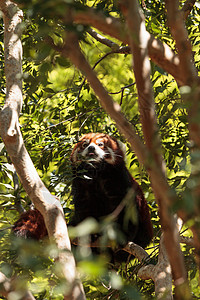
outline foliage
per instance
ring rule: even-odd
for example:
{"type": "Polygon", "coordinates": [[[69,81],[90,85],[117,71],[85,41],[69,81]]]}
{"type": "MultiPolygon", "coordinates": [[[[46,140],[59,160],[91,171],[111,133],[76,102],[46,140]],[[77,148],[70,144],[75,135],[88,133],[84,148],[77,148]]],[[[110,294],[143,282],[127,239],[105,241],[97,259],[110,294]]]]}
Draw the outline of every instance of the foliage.
{"type": "MultiPolygon", "coordinates": [[[[69,157],[73,145],[81,134],[93,131],[105,132],[121,138],[113,122],[100,106],[98,100],[83,76],[63,57],[44,42],[45,36],[50,36],[56,44],[61,43],[66,29],[60,19],[67,10],[68,6],[83,10],[88,6],[93,6],[107,14],[121,17],[116,1],[89,0],[75,1],[61,0],[57,1],[27,0],[19,0],[25,14],[22,41],[23,45],[24,97],[23,110],[20,119],[21,128],[27,149],[43,181],[52,193],[59,196],[68,220],[73,209],[70,196],[70,185],[72,178],[69,157]]],[[[9,277],[17,271],[20,276],[21,283],[29,280],[30,289],[37,299],[62,299],[61,294],[63,289],[62,280],[58,281],[57,270],[59,266],[53,266],[52,262],[56,255],[47,242],[36,242],[16,240],[10,234],[9,229],[19,215],[16,210],[19,203],[26,209],[31,205],[20,183],[18,187],[14,186],[14,170],[7,156],[3,143],[0,143],[0,233],[1,237],[0,248],[1,258],[0,269],[9,277]]],[[[190,146],[188,135],[186,110],[183,104],[174,79],[164,71],[152,63],[152,82],[154,90],[159,127],[170,185],[175,189],[180,196],[181,201],[175,205],[174,210],[181,205],[190,210],[192,203],[190,193],[193,183],[187,180],[191,170],[199,161],[199,152],[191,159],[189,153],[190,146]]],[[[137,274],[138,263],[134,259],[129,265],[115,267],[117,272],[105,264],[105,257],[92,257],[90,253],[84,253],[83,249],[78,249],[77,253],[79,260],[78,266],[82,274],[85,289],[88,299],[141,299],[138,290],[149,299],[153,299],[153,282],[145,282],[138,279],[137,274]]],[[[95,68],[96,72],[106,88],[112,95],[114,100],[121,104],[122,110],[138,132],[142,136],[137,103],[137,94],[130,55],[117,53],[109,55],[99,62],[95,68]]],[[[165,42],[174,50],[174,44],[166,24],[163,1],[152,1],[148,0],[143,7],[146,18],[147,30],[165,42]]],[[[150,206],[155,233],[155,244],[159,241],[160,228],[156,205],[147,174],[127,144],[127,163],[133,175],[141,185],[150,206]]],[[[108,47],[93,39],[87,32],[87,27],[70,24],[70,29],[78,32],[81,38],[81,47],[92,66],[109,51],[108,47]]],[[[195,62],[198,68],[199,62],[199,26],[195,26],[199,19],[198,8],[194,7],[186,23],[195,52],[195,62]]],[[[183,248],[194,295],[200,297],[198,289],[197,272],[192,249],[183,248]]],[[[0,70],[2,79],[0,85],[0,101],[2,105],[5,97],[5,77],[3,73],[4,59],[0,50],[0,70]]],[[[3,27],[0,23],[0,48],[3,49],[3,27]]],[[[157,252],[150,249],[151,257],[156,260],[157,252]]]]}

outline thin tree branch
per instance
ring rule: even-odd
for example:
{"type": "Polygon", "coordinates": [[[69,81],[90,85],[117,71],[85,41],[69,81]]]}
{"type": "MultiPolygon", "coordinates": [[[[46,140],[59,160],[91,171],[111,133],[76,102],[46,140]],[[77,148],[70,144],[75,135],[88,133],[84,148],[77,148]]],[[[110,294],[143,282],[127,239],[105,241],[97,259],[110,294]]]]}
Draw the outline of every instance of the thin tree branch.
{"type": "Polygon", "coordinates": [[[140,262],[143,262],[147,260],[149,256],[147,252],[140,246],[132,242],[128,242],[124,249],[123,250],[131,254],[137,258],[140,262]]]}
{"type": "Polygon", "coordinates": [[[185,26],[182,16],[181,12],[178,10],[179,2],[178,0],[171,1],[169,0],[165,0],[166,5],[168,22],[172,35],[174,38],[180,60],[180,70],[184,77],[183,83],[191,88],[186,92],[184,92],[182,96],[186,103],[188,107],[188,111],[189,119],[188,117],[189,125],[190,137],[196,144],[200,149],[200,131],[199,116],[200,106],[199,102],[200,96],[200,86],[198,74],[193,61],[192,48],[185,26]],[[191,105],[191,97],[193,101],[191,105]]]}
{"type": "Polygon", "coordinates": [[[109,47],[112,51],[109,53],[115,53],[130,54],[130,47],[128,46],[120,46],[116,43],[112,41],[107,38],[106,38],[98,33],[93,29],[89,28],[87,31],[92,37],[101,43],[109,47]]]}
{"type": "Polygon", "coordinates": [[[193,8],[196,1],[197,0],[186,0],[181,10],[182,14],[183,12],[183,17],[186,21],[186,19],[190,13],[192,9],[193,8]]]}
{"type": "Polygon", "coordinates": [[[121,7],[126,19],[130,38],[129,39],[129,43],[131,47],[133,58],[133,69],[135,77],[138,95],[138,99],[139,105],[140,116],[145,142],[150,153],[154,160],[158,165],[164,175],[165,173],[165,163],[163,160],[161,153],[161,144],[157,126],[157,121],[154,102],[153,95],[152,85],[150,79],[151,72],[151,68],[148,53],[148,38],[149,36],[145,28],[145,23],[143,18],[143,21],[141,15],[139,12],[139,8],[134,0],[130,2],[125,0],[126,1],[121,1],[121,7]]]}
{"type": "Polygon", "coordinates": [[[107,46],[113,50],[115,51],[116,50],[119,48],[119,45],[116,43],[106,38],[95,31],[94,29],[90,28],[87,31],[91,36],[101,43],[107,46]]]}
{"type": "Polygon", "coordinates": [[[194,84],[194,82],[198,81],[197,75],[197,71],[195,67],[193,62],[192,49],[191,43],[190,43],[186,29],[184,25],[184,21],[181,13],[179,10],[179,1],[177,0],[172,1],[168,0],[165,0],[167,12],[167,17],[169,26],[173,37],[176,42],[176,46],[178,51],[178,53],[180,60],[180,71],[183,73],[184,77],[184,84],[190,86],[194,84]]]}

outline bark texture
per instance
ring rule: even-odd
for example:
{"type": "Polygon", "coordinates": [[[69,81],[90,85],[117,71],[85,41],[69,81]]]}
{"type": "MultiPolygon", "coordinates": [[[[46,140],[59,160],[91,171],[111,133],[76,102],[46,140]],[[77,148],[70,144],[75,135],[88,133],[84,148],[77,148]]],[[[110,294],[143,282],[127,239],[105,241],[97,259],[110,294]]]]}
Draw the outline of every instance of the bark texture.
{"type": "Polygon", "coordinates": [[[141,267],[138,272],[138,276],[142,279],[144,280],[151,279],[154,281],[155,287],[155,296],[159,299],[171,300],[173,299],[172,290],[172,278],[171,267],[168,258],[164,243],[164,241],[163,237],[161,237],[160,242],[158,261],[156,265],[149,264],[145,264],[146,260],[148,263],[148,257],[149,257],[147,253],[144,249],[137,245],[133,243],[128,243],[128,244],[125,249],[127,251],[137,257],[141,263],[141,267]]]}

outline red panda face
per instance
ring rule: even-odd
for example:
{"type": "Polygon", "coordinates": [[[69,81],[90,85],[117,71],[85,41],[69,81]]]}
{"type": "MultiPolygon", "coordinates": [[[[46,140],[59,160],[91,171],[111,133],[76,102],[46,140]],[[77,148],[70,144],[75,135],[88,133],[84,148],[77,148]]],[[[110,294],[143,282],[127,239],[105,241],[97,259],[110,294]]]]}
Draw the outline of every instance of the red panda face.
{"type": "Polygon", "coordinates": [[[106,134],[100,133],[90,133],[84,135],[78,142],[75,146],[73,150],[70,158],[73,163],[77,163],[82,161],[90,163],[95,162],[93,163],[98,163],[102,161],[105,161],[110,164],[115,164],[119,162],[124,160],[125,152],[125,145],[121,142],[113,138],[106,134]]]}

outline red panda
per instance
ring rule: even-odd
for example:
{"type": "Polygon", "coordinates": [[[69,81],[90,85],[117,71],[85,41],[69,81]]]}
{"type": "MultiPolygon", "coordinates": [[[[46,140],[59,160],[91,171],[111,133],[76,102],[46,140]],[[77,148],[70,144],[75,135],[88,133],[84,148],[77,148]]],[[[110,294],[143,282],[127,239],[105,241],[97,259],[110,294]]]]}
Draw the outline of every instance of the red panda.
{"type": "MultiPolygon", "coordinates": [[[[126,207],[124,205],[116,216],[116,223],[119,229],[125,238],[124,243],[131,241],[145,248],[149,244],[153,236],[153,230],[148,206],[141,189],[136,181],[130,174],[125,165],[125,146],[118,140],[106,134],[100,133],[90,133],[84,135],[77,143],[72,151],[70,158],[72,165],[73,172],[72,191],[74,206],[74,215],[69,225],[75,226],[89,217],[93,217],[99,222],[105,217],[112,214],[119,206],[126,197],[128,192],[132,189],[131,200],[137,212],[137,222],[132,222],[131,219],[125,222],[126,207]]],[[[42,232],[40,226],[37,226],[33,223],[36,232],[30,230],[29,212],[26,212],[14,225],[13,232],[20,236],[30,237],[40,239],[40,232],[42,232]]],[[[34,220],[34,213],[36,217],[40,214],[36,209],[30,215],[32,222],[38,222],[38,220],[34,220]]]]}

